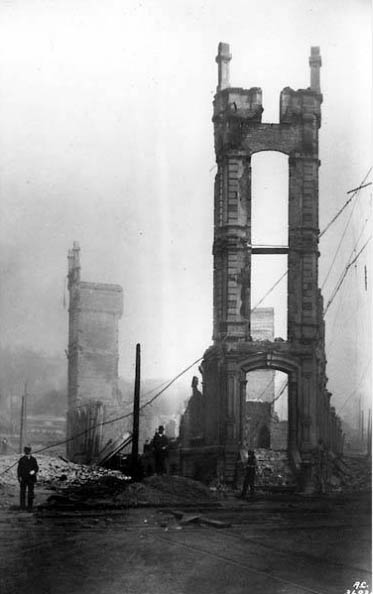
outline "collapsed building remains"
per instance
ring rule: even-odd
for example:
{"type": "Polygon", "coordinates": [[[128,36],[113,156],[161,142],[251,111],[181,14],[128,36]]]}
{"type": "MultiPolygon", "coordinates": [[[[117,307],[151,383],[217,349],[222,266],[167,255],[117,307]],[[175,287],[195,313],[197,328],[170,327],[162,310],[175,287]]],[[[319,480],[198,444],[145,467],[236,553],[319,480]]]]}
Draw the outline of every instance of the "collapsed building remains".
{"type": "Polygon", "coordinates": [[[103,425],[105,421],[119,415],[120,394],[118,388],[118,323],[123,311],[123,291],[119,285],[85,282],[80,280],[80,249],[78,243],[74,242],[73,250],[69,250],[68,264],[69,314],[68,374],[67,456],[75,462],[84,463],[91,462],[99,453],[106,442],[122,430],[119,423],[103,425]]]}
{"type": "MultiPolygon", "coordinates": [[[[312,484],[316,453],[320,445],[335,453],[341,453],[342,444],[341,423],[330,403],[331,395],[327,389],[323,310],[323,301],[318,284],[319,232],[318,209],[318,172],[320,164],[318,152],[318,132],[321,124],[320,57],[319,47],[311,47],[310,66],[310,87],[295,91],[288,87],[280,93],[280,118],[278,124],[262,123],[262,90],[256,87],[248,89],[230,87],[229,76],[230,49],[228,44],[220,43],[216,60],[218,65],[218,82],[213,114],[216,160],[214,236],[213,252],[214,264],[214,300],[213,345],[206,351],[200,369],[203,380],[203,392],[194,390],[195,411],[203,411],[203,420],[199,419],[198,435],[183,434],[181,451],[182,471],[188,476],[211,473],[222,476],[228,481],[233,481],[240,444],[259,447],[254,426],[248,427],[246,416],[261,418],[260,426],[268,429],[271,405],[267,397],[263,403],[246,400],[248,374],[258,370],[271,370],[286,373],[288,417],[285,430],[288,459],[295,476],[304,487],[312,484]],[[288,156],[288,237],[286,246],[261,246],[252,244],[252,202],[251,157],[261,151],[278,151],[288,156]],[[267,255],[283,254],[287,256],[287,339],[257,336],[251,295],[252,259],[256,254],[267,255]]],[[[266,430],[262,429],[260,447],[270,446],[266,430]]],[[[280,432],[277,445],[284,448],[284,431],[280,432]]]]}

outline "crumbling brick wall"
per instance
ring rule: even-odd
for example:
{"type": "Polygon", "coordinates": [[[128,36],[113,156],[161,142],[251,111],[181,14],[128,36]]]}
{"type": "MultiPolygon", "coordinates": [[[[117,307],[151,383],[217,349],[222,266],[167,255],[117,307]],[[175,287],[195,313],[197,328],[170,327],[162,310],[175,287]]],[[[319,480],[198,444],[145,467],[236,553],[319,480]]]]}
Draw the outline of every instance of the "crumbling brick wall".
{"type": "Polygon", "coordinates": [[[67,431],[69,440],[73,435],[84,434],[67,442],[68,457],[88,462],[95,457],[106,441],[122,431],[122,427],[117,424],[102,426],[102,422],[119,414],[120,400],[118,386],[118,324],[123,308],[123,292],[121,286],[108,284],[84,282],[80,280],[79,244],[74,243],[74,247],[69,253],[69,270],[68,274],[70,298],[69,313],[68,376],[68,416],[67,431]]]}

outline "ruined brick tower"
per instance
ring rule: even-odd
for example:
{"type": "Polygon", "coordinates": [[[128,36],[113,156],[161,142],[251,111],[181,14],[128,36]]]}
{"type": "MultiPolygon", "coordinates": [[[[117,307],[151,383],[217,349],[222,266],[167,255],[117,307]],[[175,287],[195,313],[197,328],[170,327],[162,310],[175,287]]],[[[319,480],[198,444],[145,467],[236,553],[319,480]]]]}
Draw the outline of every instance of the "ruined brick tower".
{"type": "Polygon", "coordinates": [[[198,458],[209,459],[212,466],[230,481],[239,445],[243,437],[246,374],[252,370],[269,369],[285,372],[288,376],[288,454],[294,470],[302,475],[311,464],[312,454],[321,439],[331,448],[339,448],[340,426],[329,404],[330,396],[326,389],[323,305],[318,283],[319,234],[318,207],[318,132],[321,124],[320,57],[319,47],[312,47],[309,61],[311,73],[309,88],[295,91],[288,87],[280,93],[280,118],[278,124],[262,123],[262,93],[260,88],[243,89],[230,87],[229,75],[230,49],[228,44],[220,43],[216,60],[218,65],[218,84],[214,102],[213,117],[217,171],[215,183],[214,232],[213,254],[214,262],[214,297],[213,346],[206,351],[201,367],[206,412],[204,447],[183,452],[185,474],[193,474],[192,467],[198,458]],[[252,245],[251,230],[251,156],[265,150],[278,151],[288,156],[289,193],[288,198],[288,241],[285,247],[257,247],[252,245]],[[288,329],[286,341],[262,341],[251,338],[251,272],[252,254],[288,254],[287,282],[288,286],[288,329]],[[331,433],[336,435],[335,444],[330,441],[331,433]]]}
{"type": "Polygon", "coordinates": [[[68,259],[69,321],[68,368],[68,401],[67,438],[76,437],[67,442],[67,453],[70,459],[81,462],[89,462],[94,459],[107,441],[119,430],[118,424],[102,426],[102,422],[119,414],[118,369],[118,324],[123,308],[123,291],[119,285],[87,282],[80,281],[80,247],[75,241],[73,249],[69,250],[68,259]]]}

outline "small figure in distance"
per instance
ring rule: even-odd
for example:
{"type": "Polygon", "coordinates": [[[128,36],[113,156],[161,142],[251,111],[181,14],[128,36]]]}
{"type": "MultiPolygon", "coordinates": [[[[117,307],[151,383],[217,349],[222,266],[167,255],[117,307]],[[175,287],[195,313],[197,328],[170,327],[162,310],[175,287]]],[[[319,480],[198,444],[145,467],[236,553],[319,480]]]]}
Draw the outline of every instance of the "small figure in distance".
{"type": "Polygon", "coordinates": [[[169,444],[168,439],[164,433],[164,426],[160,425],[154,436],[152,443],[155,461],[155,468],[156,474],[162,475],[166,473],[166,461],[168,454],[168,448],[169,444]]]}
{"type": "Polygon", "coordinates": [[[245,473],[241,497],[245,498],[247,494],[248,488],[250,488],[250,496],[254,496],[255,488],[255,479],[257,463],[256,460],[255,453],[252,449],[248,451],[248,456],[245,471],[245,473]]]}
{"type": "Polygon", "coordinates": [[[4,437],[1,442],[1,454],[6,455],[8,451],[8,441],[6,437],[4,437]]]}
{"type": "Polygon", "coordinates": [[[31,446],[24,446],[24,455],[19,459],[17,471],[17,475],[20,486],[20,508],[25,510],[26,498],[26,490],[27,492],[27,507],[28,511],[32,511],[34,496],[34,488],[39,468],[36,459],[31,454],[31,446]]]}

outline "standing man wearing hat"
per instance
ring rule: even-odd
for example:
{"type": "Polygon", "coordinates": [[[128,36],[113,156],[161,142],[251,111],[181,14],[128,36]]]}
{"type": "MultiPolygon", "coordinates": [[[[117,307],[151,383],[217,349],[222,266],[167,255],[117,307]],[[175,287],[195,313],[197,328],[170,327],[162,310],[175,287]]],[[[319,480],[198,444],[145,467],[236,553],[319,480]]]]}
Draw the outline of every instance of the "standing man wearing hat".
{"type": "Polygon", "coordinates": [[[156,473],[161,475],[166,473],[166,467],[165,462],[168,455],[168,439],[164,433],[164,428],[161,424],[154,436],[152,446],[153,444],[153,449],[155,461],[155,469],[156,473]]]}
{"type": "Polygon", "coordinates": [[[32,510],[34,495],[34,486],[36,482],[37,473],[39,469],[36,459],[31,454],[31,446],[24,446],[24,455],[19,459],[17,471],[17,475],[20,486],[20,508],[25,510],[26,496],[26,489],[27,491],[27,508],[30,512],[32,510]]]}
{"type": "Polygon", "coordinates": [[[248,488],[250,489],[250,495],[254,497],[255,487],[255,479],[257,464],[256,458],[254,450],[248,450],[248,454],[245,471],[243,486],[241,496],[243,498],[245,498],[247,494],[248,488]]]}

